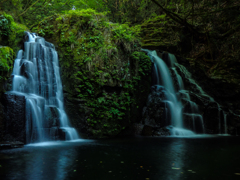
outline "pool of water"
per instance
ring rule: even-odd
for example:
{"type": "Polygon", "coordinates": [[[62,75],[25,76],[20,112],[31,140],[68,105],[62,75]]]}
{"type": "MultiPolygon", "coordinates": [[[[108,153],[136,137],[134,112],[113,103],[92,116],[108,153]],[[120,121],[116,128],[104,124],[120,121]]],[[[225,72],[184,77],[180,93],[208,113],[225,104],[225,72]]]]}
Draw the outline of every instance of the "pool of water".
{"type": "Polygon", "coordinates": [[[150,138],[140,137],[124,139],[92,140],[83,140],[71,142],[59,142],[32,144],[20,149],[4,150],[0,151],[0,180],[8,179],[25,180],[56,180],[68,179],[95,180],[120,180],[124,179],[133,180],[216,180],[231,180],[240,179],[240,137],[225,137],[215,136],[203,137],[202,136],[190,138],[150,138]]]}

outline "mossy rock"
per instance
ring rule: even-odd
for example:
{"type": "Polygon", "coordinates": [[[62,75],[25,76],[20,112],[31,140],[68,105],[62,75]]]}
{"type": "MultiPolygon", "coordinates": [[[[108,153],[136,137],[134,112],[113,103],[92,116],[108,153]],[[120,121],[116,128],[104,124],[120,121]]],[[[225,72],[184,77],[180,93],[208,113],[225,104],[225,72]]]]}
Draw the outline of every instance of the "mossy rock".
{"type": "Polygon", "coordinates": [[[25,31],[28,31],[28,29],[25,25],[19,24],[15,22],[12,16],[4,13],[0,13],[0,45],[7,46],[11,47],[16,54],[18,50],[22,48],[23,44],[24,34],[25,31]]]}
{"type": "Polygon", "coordinates": [[[98,13],[91,9],[79,11],[72,10],[64,14],[54,15],[43,20],[38,27],[38,33],[46,38],[45,39],[55,44],[58,51],[61,69],[61,73],[65,98],[66,110],[72,122],[72,124],[90,137],[96,138],[111,137],[118,135],[124,129],[136,121],[140,121],[141,109],[146,100],[150,86],[151,62],[148,56],[141,52],[137,31],[125,24],[116,24],[109,22],[104,13],[98,13]]]}
{"type": "MultiPolygon", "coordinates": [[[[14,58],[14,54],[13,50],[9,47],[4,46],[0,46],[0,86],[3,87],[4,82],[6,82],[6,81],[9,77],[12,71],[13,67],[14,58]]],[[[4,91],[4,89],[2,88],[0,89],[0,93],[4,91]]]]}
{"type": "MultiPolygon", "coordinates": [[[[6,91],[7,87],[7,81],[10,76],[12,72],[14,59],[14,54],[13,50],[9,47],[4,46],[0,46],[0,99],[1,101],[1,98],[2,94],[6,91]]],[[[0,100],[0,140],[1,141],[2,141],[4,129],[4,113],[3,106],[1,102],[0,100]]]]}
{"type": "Polygon", "coordinates": [[[179,42],[180,42],[180,32],[179,34],[180,29],[178,25],[164,14],[163,15],[157,16],[146,21],[141,25],[140,33],[141,39],[141,43],[142,47],[150,47],[161,48],[165,50],[169,50],[177,47],[179,42]]]}

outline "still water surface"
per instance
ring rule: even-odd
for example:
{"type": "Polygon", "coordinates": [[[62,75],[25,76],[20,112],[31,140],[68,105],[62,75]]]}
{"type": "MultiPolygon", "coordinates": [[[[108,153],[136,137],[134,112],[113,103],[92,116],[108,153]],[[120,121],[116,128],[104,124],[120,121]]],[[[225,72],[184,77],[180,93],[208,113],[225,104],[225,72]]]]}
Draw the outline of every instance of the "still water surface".
{"type": "Polygon", "coordinates": [[[0,180],[11,179],[22,180],[63,180],[67,179],[88,180],[120,180],[124,179],[133,180],[213,180],[231,180],[240,179],[240,137],[224,137],[170,138],[140,138],[103,140],[85,140],[73,142],[59,142],[28,145],[21,149],[5,150],[0,151],[0,180]]]}

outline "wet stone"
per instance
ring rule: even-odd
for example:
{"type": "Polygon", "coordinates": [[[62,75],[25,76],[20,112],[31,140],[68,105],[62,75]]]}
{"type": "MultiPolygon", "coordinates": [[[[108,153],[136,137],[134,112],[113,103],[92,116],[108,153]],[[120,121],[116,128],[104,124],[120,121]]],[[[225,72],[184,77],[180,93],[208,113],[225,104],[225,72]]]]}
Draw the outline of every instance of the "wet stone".
{"type": "Polygon", "coordinates": [[[20,93],[18,93],[20,94],[8,92],[10,93],[6,93],[3,95],[4,115],[5,119],[4,124],[5,133],[5,137],[4,139],[8,141],[18,141],[25,142],[26,136],[26,130],[25,123],[26,125],[25,114],[25,109],[26,103],[25,96],[20,93]]]}
{"type": "Polygon", "coordinates": [[[60,125],[60,115],[58,110],[56,106],[46,106],[45,111],[45,121],[43,123],[43,127],[47,128],[56,127],[54,126],[59,127],[60,125]]]}

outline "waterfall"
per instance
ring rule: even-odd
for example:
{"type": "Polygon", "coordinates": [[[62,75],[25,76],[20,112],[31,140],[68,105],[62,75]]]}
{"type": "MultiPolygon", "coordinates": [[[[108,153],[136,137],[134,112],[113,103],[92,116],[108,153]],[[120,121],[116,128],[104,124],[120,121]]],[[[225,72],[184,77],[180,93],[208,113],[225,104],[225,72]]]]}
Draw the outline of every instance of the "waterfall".
{"type": "MultiPolygon", "coordinates": [[[[217,103],[216,104],[218,108],[218,134],[227,134],[227,116],[220,106],[213,98],[203,91],[203,90],[192,77],[191,73],[187,70],[184,66],[177,63],[175,63],[175,66],[181,71],[184,76],[184,78],[188,80],[191,85],[192,86],[193,86],[197,93],[201,95],[201,98],[205,99],[210,102],[215,103],[217,103]],[[224,120],[223,129],[224,127],[224,133],[222,130],[222,122],[221,124],[222,119],[224,120]]],[[[205,132],[205,128],[204,131],[202,132],[205,132]]],[[[189,99],[190,97],[187,99],[189,99]]],[[[203,127],[204,129],[204,126],[203,127]]]]}
{"type": "Polygon", "coordinates": [[[228,114],[224,113],[224,134],[228,134],[227,131],[227,115],[228,114]]]}
{"type": "Polygon", "coordinates": [[[24,96],[26,101],[25,113],[26,127],[26,143],[50,140],[73,140],[79,138],[75,129],[71,127],[68,118],[64,109],[63,98],[63,91],[60,77],[58,59],[58,55],[53,44],[48,42],[43,38],[33,33],[26,32],[28,39],[24,44],[24,51],[20,50],[14,63],[14,67],[12,75],[12,89],[11,94],[24,96]]]}
{"type": "Polygon", "coordinates": [[[219,121],[218,128],[219,134],[228,135],[227,128],[228,128],[227,125],[227,113],[222,110],[219,104],[218,105],[218,114],[219,118],[218,116],[219,121]]]}
{"type": "Polygon", "coordinates": [[[184,86],[182,78],[178,73],[175,67],[178,65],[177,60],[173,54],[167,54],[165,53],[161,54],[162,58],[157,55],[156,51],[152,51],[144,49],[141,50],[147,52],[149,57],[150,57],[152,62],[154,63],[153,68],[153,78],[154,82],[153,85],[162,86],[158,89],[163,89],[164,94],[166,99],[162,101],[165,103],[165,111],[170,111],[170,117],[171,115],[170,122],[171,126],[168,128],[172,135],[178,135],[187,136],[194,135],[194,132],[199,133],[205,133],[204,123],[203,120],[202,115],[199,114],[198,107],[195,103],[191,101],[190,96],[188,91],[184,89],[184,86]],[[189,126],[186,128],[184,117],[190,117],[192,122],[191,123],[191,127],[189,126]],[[184,101],[189,107],[187,112],[182,112],[184,111],[183,106],[181,101],[184,101]],[[176,78],[177,88],[176,89],[174,85],[172,76],[176,78]]]}

